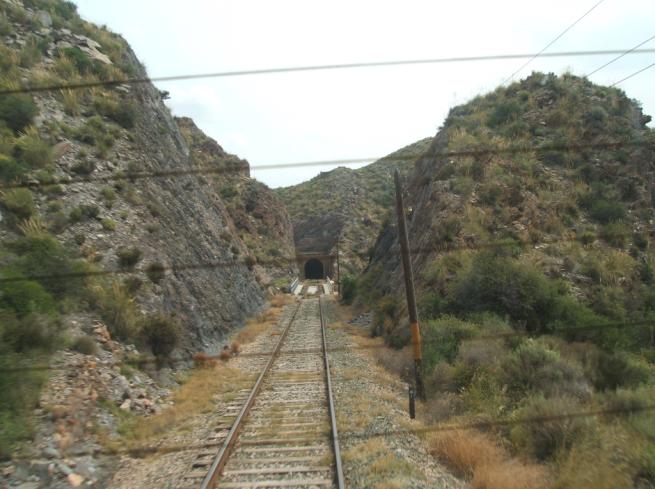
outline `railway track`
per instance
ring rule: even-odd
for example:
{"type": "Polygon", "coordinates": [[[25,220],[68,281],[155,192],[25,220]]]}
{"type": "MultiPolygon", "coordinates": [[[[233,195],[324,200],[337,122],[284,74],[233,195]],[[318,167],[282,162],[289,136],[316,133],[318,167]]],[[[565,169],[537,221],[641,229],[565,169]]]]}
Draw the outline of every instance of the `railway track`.
{"type": "Polygon", "coordinates": [[[250,392],[243,394],[243,404],[230,427],[225,426],[224,440],[213,460],[207,457],[195,465],[196,469],[208,469],[200,485],[201,489],[308,488],[344,488],[326,342],[322,300],[319,296],[301,300],[280,336],[274,351],[250,392]]]}

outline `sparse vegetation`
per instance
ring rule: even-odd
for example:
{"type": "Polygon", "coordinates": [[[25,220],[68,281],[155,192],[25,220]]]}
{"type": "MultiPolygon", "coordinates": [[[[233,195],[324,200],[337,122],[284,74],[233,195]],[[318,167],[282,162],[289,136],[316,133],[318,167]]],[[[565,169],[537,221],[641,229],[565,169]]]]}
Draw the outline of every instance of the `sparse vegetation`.
{"type": "Polygon", "coordinates": [[[117,222],[109,218],[103,218],[101,221],[102,228],[107,231],[115,231],[117,226],[117,222]]]}
{"type": "Polygon", "coordinates": [[[132,268],[141,260],[142,256],[142,251],[138,247],[132,246],[134,247],[122,247],[117,250],[116,255],[117,255],[119,264],[123,267],[132,268]]]}
{"type": "Polygon", "coordinates": [[[169,317],[162,315],[155,315],[145,319],[141,331],[145,341],[155,356],[162,359],[169,357],[172,352],[178,343],[179,333],[179,326],[169,317]]]}
{"type": "Polygon", "coordinates": [[[149,264],[146,268],[146,273],[149,279],[154,283],[160,283],[165,277],[166,271],[166,267],[162,263],[158,262],[154,262],[149,264]]]}
{"type": "Polygon", "coordinates": [[[4,122],[10,129],[17,133],[22,130],[31,123],[33,119],[37,114],[38,110],[31,96],[27,95],[4,95],[0,97],[0,120],[4,122]]]}
{"type": "Polygon", "coordinates": [[[35,205],[33,195],[29,189],[23,188],[19,188],[15,189],[7,190],[0,194],[0,203],[9,211],[15,215],[18,219],[26,219],[32,216],[35,212],[35,205]]]}
{"type": "MultiPolygon", "coordinates": [[[[652,324],[655,308],[650,289],[653,281],[652,236],[641,231],[650,228],[652,195],[644,199],[642,189],[650,184],[645,169],[652,156],[628,149],[617,151],[554,151],[455,158],[450,161],[425,156],[409,184],[407,207],[420,208],[422,214],[412,216],[410,233],[426,252],[414,257],[422,329],[424,364],[429,393],[426,416],[438,422],[501,421],[548,418],[545,422],[521,422],[480,435],[469,430],[437,441],[434,452],[481,488],[544,487],[571,489],[584,486],[628,488],[653,485],[653,444],[649,429],[633,420],[652,387],[655,372],[652,324]],[[557,416],[602,409],[609,404],[627,412],[616,417],[557,416]],[[450,231],[445,224],[456,218],[458,227],[450,231]]],[[[628,121],[630,113],[639,113],[639,107],[619,90],[596,86],[584,78],[538,74],[452,109],[438,139],[438,151],[543,144],[588,138],[606,142],[617,136],[638,140],[653,138],[652,129],[628,121]]],[[[365,274],[356,281],[360,291],[356,300],[373,308],[375,333],[381,334],[389,345],[402,348],[409,340],[403,313],[387,314],[382,299],[402,288],[398,262],[389,259],[389,245],[397,240],[390,223],[383,230],[365,274]]]]}

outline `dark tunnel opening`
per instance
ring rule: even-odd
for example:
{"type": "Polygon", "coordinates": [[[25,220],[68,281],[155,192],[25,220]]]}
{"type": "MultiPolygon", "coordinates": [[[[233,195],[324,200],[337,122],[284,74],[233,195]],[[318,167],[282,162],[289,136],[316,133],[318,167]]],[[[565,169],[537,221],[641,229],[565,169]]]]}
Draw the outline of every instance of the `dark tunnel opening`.
{"type": "Polygon", "coordinates": [[[304,270],[306,279],[321,279],[325,278],[323,265],[321,261],[317,259],[309,259],[305,264],[304,270]]]}

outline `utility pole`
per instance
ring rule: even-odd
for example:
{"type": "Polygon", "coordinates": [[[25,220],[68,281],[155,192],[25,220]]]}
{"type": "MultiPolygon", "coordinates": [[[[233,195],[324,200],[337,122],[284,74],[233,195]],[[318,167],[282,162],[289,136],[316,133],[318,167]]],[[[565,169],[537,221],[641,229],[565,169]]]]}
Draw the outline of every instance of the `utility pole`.
{"type": "Polygon", "coordinates": [[[337,298],[341,298],[341,293],[340,272],[340,260],[339,253],[340,239],[340,235],[338,235],[337,240],[336,246],[337,270],[337,298]]]}
{"type": "Polygon", "coordinates": [[[422,375],[422,354],[420,333],[415,295],[413,271],[409,251],[409,241],[407,231],[404,203],[399,172],[395,170],[394,175],[396,198],[396,207],[398,223],[398,231],[404,275],[411,335],[412,340],[415,371],[415,382],[416,394],[420,400],[425,400],[425,392],[422,375]]]}

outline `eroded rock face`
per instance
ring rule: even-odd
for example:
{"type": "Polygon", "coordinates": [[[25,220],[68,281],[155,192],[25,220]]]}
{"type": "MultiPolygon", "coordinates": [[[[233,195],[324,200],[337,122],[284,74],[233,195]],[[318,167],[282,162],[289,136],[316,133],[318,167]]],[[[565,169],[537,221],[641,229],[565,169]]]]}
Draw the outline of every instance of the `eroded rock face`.
{"type": "MultiPolygon", "coordinates": [[[[62,181],[82,175],[89,181],[61,185],[56,196],[37,186],[33,190],[37,214],[67,248],[105,270],[122,270],[116,253],[124,247],[138,247],[142,258],[132,271],[108,277],[115,281],[138,280],[143,285],[134,292],[135,299],[144,313],[165,313],[181,324],[182,338],[176,356],[190,358],[195,351],[213,352],[225,334],[262,307],[270,275],[257,266],[257,239],[246,244],[234,221],[247,223],[250,235],[271,234],[265,249],[283,248],[280,254],[292,253],[290,224],[281,204],[272,201],[271,190],[249,178],[249,165],[246,161],[225,153],[219,145],[196,129],[201,144],[185,140],[176,121],[162,101],[161,92],[148,83],[102,87],[90,92],[79,91],[72,94],[74,109],[66,108],[59,92],[40,92],[32,95],[39,112],[33,121],[38,137],[51,144],[54,162],[52,178],[62,181]],[[236,215],[220,190],[236,181],[257,189],[250,201],[256,204],[236,215]],[[157,172],[194,170],[199,164],[238,169],[232,180],[226,181],[211,174],[158,177],[157,172]],[[93,141],[79,136],[92,123],[102,126],[98,131],[109,139],[108,147],[101,151],[93,141]],[[104,98],[129,108],[133,120],[119,122],[109,112],[111,105],[99,110],[104,98]],[[161,280],[151,281],[145,271],[154,264],[173,269],[166,272],[161,280]],[[154,173],[154,177],[127,179],[119,176],[129,172],[154,173]],[[87,217],[71,220],[70,215],[81,208],[94,211],[87,217]]],[[[68,28],[49,26],[45,15],[26,8],[27,14],[39,20],[37,27],[19,23],[12,24],[12,31],[2,39],[10,49],[18,51],[34,36],[49,40],[41,59],[31,68],[19,68],[26,79],[38,70],[50,70],[58,60],[59,48],[76,47],[92,62],[118,71],[118,64],[135,78],[147,78],[145,70],[125,41],[105,30],[98,39],[110,39],[121,47],[110,51],[96,40],[68,28]],[[109,52],[120,52],[120,59],[110,60],[109,52]]],[[[11,240],[17,236],[16,230],[3,224],[0,228],[0,240],[11,240]]],[[[194,124],[181,120],[182,127],[194,124]]]]}
{"type": "Polygon", "coordinates": [[[189,147],[193,164],[199,168],[206,168],[210,173],[208,178],[212,179],[217,191],[225,205],[234,227],[234,231],[248,246],[251,256],[257,263],[254,267],[260,274],[260,282],[266,283],[273,279],[297,274],[294,256],[293,230],[286,207],[276,193],[263,184],[249,177],[250,171],[248,162],[225,152],[217,142],[203,133],[190,118],[176,118],[177,123],[189,147]]]}

